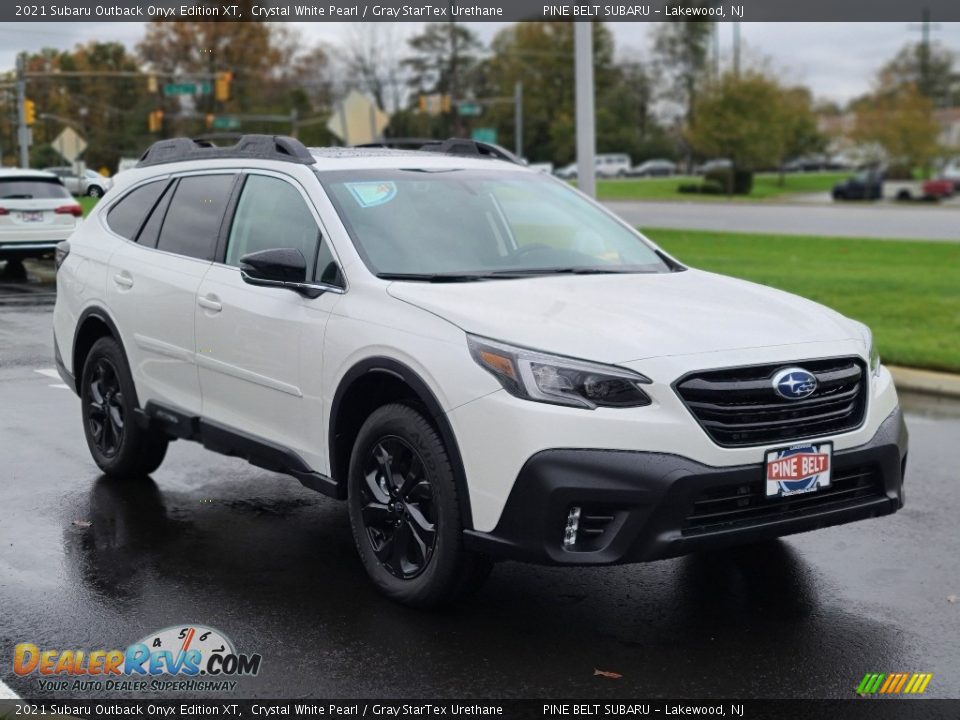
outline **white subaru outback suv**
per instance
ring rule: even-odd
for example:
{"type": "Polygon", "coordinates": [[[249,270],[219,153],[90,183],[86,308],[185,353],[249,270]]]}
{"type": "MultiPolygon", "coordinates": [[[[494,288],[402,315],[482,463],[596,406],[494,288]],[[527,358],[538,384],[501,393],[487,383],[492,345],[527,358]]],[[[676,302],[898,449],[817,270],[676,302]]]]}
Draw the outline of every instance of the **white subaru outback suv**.
{"type": "Polygon", "coordinates": [[[686,267],[595,203],[561,182],[525,168],[494,147],[451,140],[415,152],[380,149],[308,149],[291,137],[245,136],[236,146],[217,148],[182,139],[157,142],[118,182],[58,253],[55,342],[59,371],[80,396],[85,434],[95,462],[109,475],[134,477],[157,470],[172,439],[187,439],[297,478],[308,487],[347,502],[357,549],[374,583],[398,601],[423,606],[447,602],[483,581],[494,559],[585,565],[654,560],[893,513],[902,506],[907,437],[895,389],[865,326],[809,301],[766,287],[686,267]]]}

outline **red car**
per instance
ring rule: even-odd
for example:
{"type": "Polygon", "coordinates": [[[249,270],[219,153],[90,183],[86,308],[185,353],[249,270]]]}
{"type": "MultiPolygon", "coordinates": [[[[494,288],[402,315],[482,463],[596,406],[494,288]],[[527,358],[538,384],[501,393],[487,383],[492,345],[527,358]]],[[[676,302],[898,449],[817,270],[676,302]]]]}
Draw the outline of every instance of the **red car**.
{"type": "Polygon", "coordinates": [[[933,199],[937,200],[951,197],[955,193],[955,189],[953,181],[948,179],[932,179],[924,182],[922,186],[922,195],[924,199],[933,199]]]}

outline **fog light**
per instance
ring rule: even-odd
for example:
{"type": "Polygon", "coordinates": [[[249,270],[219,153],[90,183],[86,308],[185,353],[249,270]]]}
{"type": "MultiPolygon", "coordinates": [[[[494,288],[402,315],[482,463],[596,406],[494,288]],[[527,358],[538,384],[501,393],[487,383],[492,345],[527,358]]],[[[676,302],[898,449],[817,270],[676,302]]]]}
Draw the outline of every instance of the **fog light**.
{"type": "Polygon", "coordinates": [[[581,507],[574,506],[569,510],[566,522],[563,543],[564,547],[569,547],[575,544],[577,540],[577,536],[581,507]]]}

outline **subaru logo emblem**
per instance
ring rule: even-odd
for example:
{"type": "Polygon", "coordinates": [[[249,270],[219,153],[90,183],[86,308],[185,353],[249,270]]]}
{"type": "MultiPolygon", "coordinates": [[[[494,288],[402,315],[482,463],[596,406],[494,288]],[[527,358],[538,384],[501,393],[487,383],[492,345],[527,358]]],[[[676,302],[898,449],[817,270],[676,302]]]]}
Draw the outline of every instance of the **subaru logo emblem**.
{"type": "Polygon", "coordinates": [[[778,371],[772,379],[772,387],[778,395],[789,400],[799,400],[810,396],[816,391],[818,384],[816,377],[810,372],[798,367],[791,367],[778,371]]]}

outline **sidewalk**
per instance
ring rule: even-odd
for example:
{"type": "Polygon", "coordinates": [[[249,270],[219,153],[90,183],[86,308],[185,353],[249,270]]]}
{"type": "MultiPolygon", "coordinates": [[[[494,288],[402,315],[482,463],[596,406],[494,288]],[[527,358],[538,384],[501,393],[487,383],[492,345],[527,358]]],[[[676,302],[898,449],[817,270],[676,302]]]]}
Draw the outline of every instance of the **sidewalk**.
{"type": "Polygon", "coordinates": [[[960,375],[894,366],[888,366],[898,390],[903,391],[927,394],[960,399],[960,375]]]}

